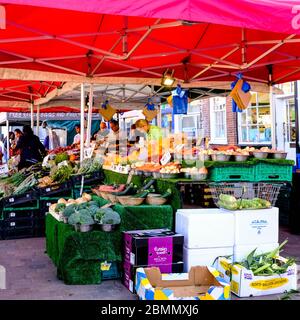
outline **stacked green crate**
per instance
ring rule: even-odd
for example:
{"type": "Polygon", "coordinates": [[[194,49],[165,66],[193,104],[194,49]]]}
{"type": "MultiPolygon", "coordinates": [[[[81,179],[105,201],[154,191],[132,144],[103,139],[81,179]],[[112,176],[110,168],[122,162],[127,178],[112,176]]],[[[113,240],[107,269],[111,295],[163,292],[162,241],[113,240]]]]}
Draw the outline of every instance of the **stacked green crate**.
{"type": "Polygon", "coordinates": [[[292,180],[293,166],[288,164],[279,164],[270,162],[270,161],[266,162],[260,161],[255,167],[255,180],[256,182],[265,181],[272,181],[291,182],[292,180]]]}

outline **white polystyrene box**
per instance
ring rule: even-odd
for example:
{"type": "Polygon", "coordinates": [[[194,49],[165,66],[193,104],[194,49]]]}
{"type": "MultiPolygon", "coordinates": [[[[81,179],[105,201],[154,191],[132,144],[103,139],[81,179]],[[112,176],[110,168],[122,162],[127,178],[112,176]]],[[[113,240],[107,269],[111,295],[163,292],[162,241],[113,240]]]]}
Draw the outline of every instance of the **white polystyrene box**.
{"type": "MultiPolygon", "coordinates": [[[[208,248],[196,249],[191,249],[184,247],[183,251],[184,271],[185,272],[187,272],[193,266],[212,266],[216,262],[218,257],[231,256],[232,258],[233,252],[233,247],[208,248]]],[[[229,259],[231,262],[230,258],[229,259]]]]}
{"type": "Polygon", "coordinates": [[[184,235],[184,245],[188,248],[198,248],[229,247],[234,245],[234,216],[232,212],[218,209],[179,209],[176,214],[176,232],[184,235]]]}
{"type": "Polygon", "coordinates": [[[256,248],[255,255],[257,255],[265,253],[272,251],[279,246],[279,242],[273,242],[275,243],[262,244],[242,245],[235,245],[233,248],[233,261],[236,262],[240,262],[246,259],[249,254],[256,248]]]}
{"type": "Polygon", "coordinates": [[[260,244],[277,243],[279,236],[279,223],[278,208],[274,207],[269,209],[247,210],[241,210],[233,211],[235,220],[235,245],[243,245],[260,244]]]}

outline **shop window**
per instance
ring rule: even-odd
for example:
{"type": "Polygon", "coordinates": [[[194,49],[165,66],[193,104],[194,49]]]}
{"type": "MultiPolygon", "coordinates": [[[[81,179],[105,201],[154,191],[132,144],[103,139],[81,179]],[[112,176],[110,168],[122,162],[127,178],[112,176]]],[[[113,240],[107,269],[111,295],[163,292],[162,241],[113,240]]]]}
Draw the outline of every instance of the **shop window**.
{"type": "Polygon", "coordinates": [[[271,120],[269,98],[269,94],[256,93],[252,93],[252,97],[251,102],[247,109],[242,112],[238,114],[238,122],[239,144],[245,144],[249,145],[258,144],[271,144],[271,120]]]}
{"type": "Polygon", "coordinates": [[[296,141],[296,135],[295,116],[295,106],[294,99],[290,99],[286,100],[286,114],[285,125],[285,130],[284,132],[286,136],[286,141],[292,143],[296,141]]]}
{"type": "Polygon", "coordinates": [[[226,115],[226,98],[224,97],[217,97],[213,98],[210,98],[210,121],[211,135],[211,139],[210,143],[213,144],[227,144],[227,138],[226,115]]]}

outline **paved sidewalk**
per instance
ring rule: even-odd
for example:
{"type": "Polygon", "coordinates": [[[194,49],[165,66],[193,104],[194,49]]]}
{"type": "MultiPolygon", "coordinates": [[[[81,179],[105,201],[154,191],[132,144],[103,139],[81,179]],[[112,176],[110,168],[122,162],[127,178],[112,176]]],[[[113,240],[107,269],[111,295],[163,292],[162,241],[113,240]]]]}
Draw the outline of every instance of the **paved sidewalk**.
{"type": "MultiPolygon", "coordinates": [[[[41,299],[75,300],[79,299],[86,300],[133,300],[137,297],[132,294],[123,286],[119,280],[109,281],[103,281],[101,285],[74,286],[66,285],[56,277],[56,269],[49,258],[45,253],[45,238],[35,238],[33,239],[27,239],[0,241],[0,265],[5,266],[7,275],[7,290],[0,290],[0,300],[5,299],[30,299],[34,300],[41,299]]],[[[289,243],[285,246],[285,255],[297,257],[297,264],[300,265],[300,235],[290,235],[287,229],[281,228],[280,233],[280,242],[287,238],[289,239],[289,243]]],[[[276,300],[280,299],[281,295],[274,295],[255,298],[245,298],[241,300],[276,300]]],[[[293,296],[293,299],[300,300],[300,294],[293,296]]],[[[232,295],[233,300],[240,299],[232,295]]]]}

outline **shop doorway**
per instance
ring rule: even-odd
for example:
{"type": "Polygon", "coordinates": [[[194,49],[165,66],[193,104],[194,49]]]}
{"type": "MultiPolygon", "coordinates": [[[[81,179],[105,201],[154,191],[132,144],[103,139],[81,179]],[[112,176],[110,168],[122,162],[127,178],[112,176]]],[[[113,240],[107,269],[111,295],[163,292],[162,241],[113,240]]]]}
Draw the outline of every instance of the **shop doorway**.
{"type": "Polygon", "coordinates": [[[277,111],[276,109],[277,119],[277,141],[278,149],[283,150],[287,153],[287,158],[294,160],[296,159],[296,132],[295,101],[294,97],[284,99],[280,99],[276,105],[277,111]]]}

